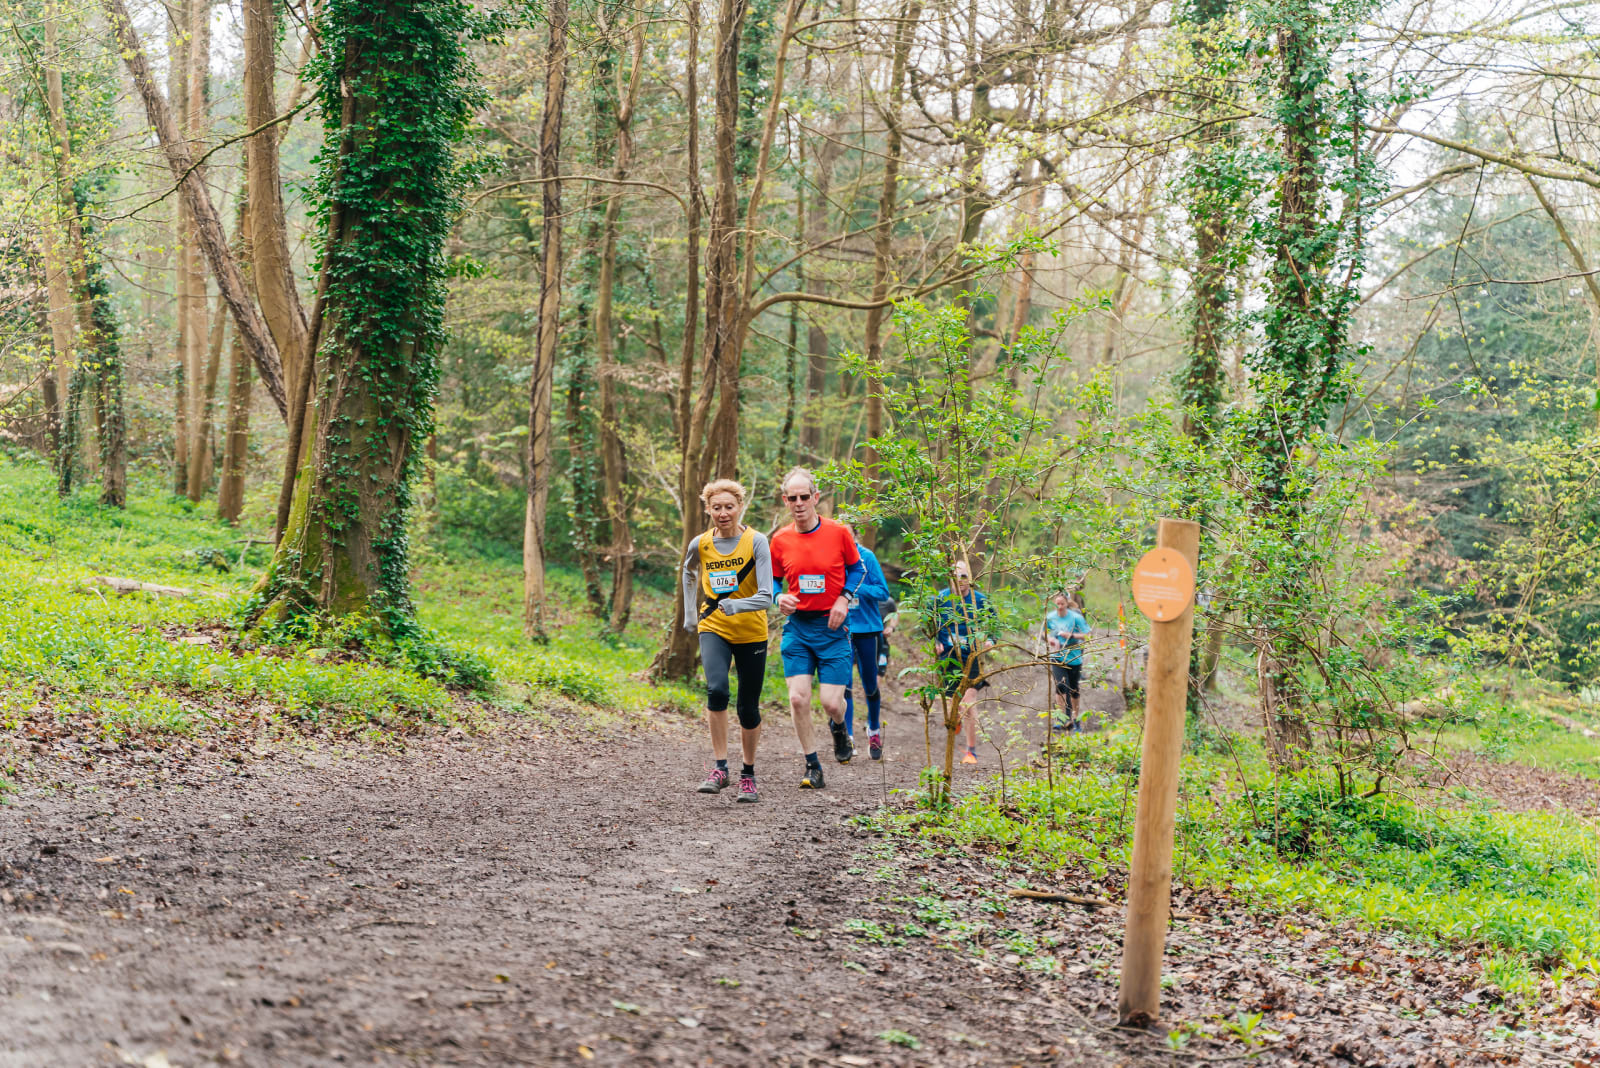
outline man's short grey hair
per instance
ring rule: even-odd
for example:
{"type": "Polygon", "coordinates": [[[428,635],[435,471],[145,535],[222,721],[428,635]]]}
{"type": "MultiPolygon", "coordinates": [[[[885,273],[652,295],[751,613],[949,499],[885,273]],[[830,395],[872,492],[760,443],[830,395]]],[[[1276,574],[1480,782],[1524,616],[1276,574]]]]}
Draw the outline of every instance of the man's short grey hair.
{"type": "Polygon", "coordinates": [[[797,478],[804,478],[808,483],[813,493],[818,493],[819,491],[816,481],[810,470],[797,466],[789,470],[784,476],[780,483],[780,492],[786,491],[790,482],[797,478]]]}

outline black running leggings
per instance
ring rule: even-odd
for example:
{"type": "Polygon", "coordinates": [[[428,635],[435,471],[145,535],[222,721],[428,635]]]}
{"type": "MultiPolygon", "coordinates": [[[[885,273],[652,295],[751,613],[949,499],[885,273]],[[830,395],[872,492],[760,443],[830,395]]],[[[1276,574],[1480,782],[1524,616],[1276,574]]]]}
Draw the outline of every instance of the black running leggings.
{"type": "Polygon", "coordinates": [[[715,633],[701,630],[699,637],[702,663],[706,682],[707,709],[714,712],[726,711],[730,697],[730,665],[736,671],[738,683],[737,714],[741,727],[750,731],[761,724],[760,701],[765,672],[767,642],[731,643],[715,633]]]}

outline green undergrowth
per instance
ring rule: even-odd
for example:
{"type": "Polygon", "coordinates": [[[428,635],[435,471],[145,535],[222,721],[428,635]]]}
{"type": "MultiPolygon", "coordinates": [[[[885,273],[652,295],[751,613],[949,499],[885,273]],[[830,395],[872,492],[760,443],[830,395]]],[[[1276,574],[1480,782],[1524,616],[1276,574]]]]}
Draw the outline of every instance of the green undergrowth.
{"type": "Polygon", "coordinates": [[[332,727],[403,727],[407,722],[449,719],[452,697],[442,685],[403,668],[340,655],[307,646],[259,645],[230,630],[239,606],[267,560],[263,535],[232,529],[189,502],[151,493],[133,495],[125,512],[101,507],[89,493],[58,500],[45,467],[22,462],[0,462],[0,728],[15,729],[42,709],[59,725],[87,718],[107,737],[144,733],[189,734],[229,719],[259,718],[258,702],[293,721],[332,727]],[[118,592],[100,580],[124,579],[187,591],[184,596],[118,592]]]}
{"type": "MultiPolygon", "coordinates": [[[[639,642],[601,642],[595,625],[567,624],[549,648],[527,645],[519,636],[520,571],[514,564],[426,557],[417,580],[423,639],[410,648],[366,642],[358,632],[321,635],[315,640],[242,633],[236,627],[241,608],[268,559],[264,532],[233,529],[213,519],[212,505],[192,506],[151,486],[136,487],[125,512],[101,507],[90,493],[58,500],[49,471],[39,463],[0,459],[0,733],[31,730],[37,739],[92,731],[110,740],[139,734],[194,734],[231,721],[258,723],[263,717],[334,730],[408,730],[419,724],[452,722],[474,696],[443,684],[471,664],[485,697],[504,705],[544,707],[555,696],[599,712],[635,713],[688,699],[680,688],[653,689],[631,677],[647,666],[651,651],[639,642]],[[118,592],[99,580],[126,579],[188,591],[184,596],[118,592]]],[[[644,632],[659,595],[646,592],[635,633],[644,632]]]]}
{"type": "Polygon", "coordinates": [[[605,635],[598,619],[584,607],[582,577],[571,570],[551,569],[548,578],[556,608],[548,645],[533,645],[522,636],[522,579],[520,562],[502,557],[464,558],[452,561],[431,557],[420,567],[416,586],[420,621],[447,639],[477,652],[491,663],[501,684],[515,691],[558,696],[601,710],[636,716],[663,707],[690,715],[698,708],[697,698],[682,685],[653,685],[641,679],[654,654],[661,621],[672,611],[671,597],[644,585],[637,585],[633,621],[620,639],[605,635]]]}
{"type": "MultiPolygon", "coordinates": [[[[1475,753],[1491,760],[1600,779],[1600,737],[1587,737],[1578,731],[1548,719],[1538,701],[1518,702],[1512,709],[1480,717],[1477,722],[1441,724],[1437,726],[1439,744],[1447,751],[1475,753]]],[[[1597,709],[1562,712],[1566,721],[1591,730],[1597,730],[1597,709]]]]}
{"type": "MultiPolygon", "coordinates": [[[[1249,906],[1287,914],[1316,912],[1334,921],[1353,920],[1371,928],[1403,932],[1417,940],[1482,948],[1486,971],[1511,976],[1528,967],[1562,975],[1600,973],[1600,855],[1594,826],[1566,812],[1512,813],[1455,794],[1426,805],[1390,794],[1340,800],[1316,772],[1273,782],[1252,743],[1241,739],[1214,740],[1214,746],[1185,754],[1173,869],[1179,882],[1223,890],[1249,906]]],[[[1070,739],[1059,748],[1053,790],[1039,767],[958,800],[946,812],[920,807],[882,816],[887,829],[902,836],[997,848],[1026,866],[1046,871],[1085,866],[1098,878],[1129,864],[1140,752],[1136,724],[1070,739]]]]}

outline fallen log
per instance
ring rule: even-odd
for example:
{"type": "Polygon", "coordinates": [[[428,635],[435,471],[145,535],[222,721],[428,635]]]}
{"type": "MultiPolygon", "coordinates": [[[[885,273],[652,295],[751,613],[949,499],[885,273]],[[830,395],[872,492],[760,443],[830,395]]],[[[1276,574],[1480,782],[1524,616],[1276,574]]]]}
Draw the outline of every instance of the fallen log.
{"type": "Polygon", "coordinates": [[[1091,908],[1111,908],[1113,903],[1102,898],[1088,897],[1078,895],[1022,889],[1012,889],[1008,892],[1010,897],[1054,903],[1069,903],[1091,908]]]}
{"type": "Polygon", "coordinates": [[[121,595],[139,592],[147,593],[155,596],[176,597],[190,597],[195,595],[195,591],[190,589],[163,585],[126,578],[104,575],[91,577],[86,580],[88,584],[106,587],[121,595]]]}

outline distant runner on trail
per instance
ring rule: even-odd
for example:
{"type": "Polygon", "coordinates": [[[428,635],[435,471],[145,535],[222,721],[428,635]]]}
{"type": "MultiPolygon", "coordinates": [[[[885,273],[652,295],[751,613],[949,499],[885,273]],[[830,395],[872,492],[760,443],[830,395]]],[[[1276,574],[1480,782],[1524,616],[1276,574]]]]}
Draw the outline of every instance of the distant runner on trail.
{"type": "Polygon", "coordinates": [[[946,697],[953,696],[961,687],[963,677],[973,681],[962,695],[962,718],[967,740],[966,752],[962,759],[963,764],[977,764],[975,706],[979,690],[988,687],[988,680],[980,678],[980,654],[995,646],[998,638],[998,620],[985,595],[974,588],[966,561],[957,561],[953,568],[953,588],[942,589],[934,601],[935,645],[940,677],[946,697]]]}
{"type": "MultiPolygon", "coordinates": [[[[869,755],[872,760],[882,759],[881,701],[879,686],[880,649],[883,640],[884,622],[880,612],[882,603],[888,599],[888,587],[882,568],[873,551],[857,542],[856,546],[867,575],[858,592],[858,602],[850,610],[847,620],[854,665],[860,676],[867,706],[869,755]]],[[[853,685],[847,682],[845,693],[845,727],[853,742],[853,685]]]]}
{"type": "Polygon", "coordinates": [[[760,699],[766,663],[768,632],[766,609],[772,604],[772,559],[767,536],[742,524],[746,489],[737,481],[722,479],[707,483],[699,497],[711,522],[711,529],[691,540],[686,550],[682,572],[686,630],[698,632],[707,696],[707,717],[715,766],[697,791],[714,794],[729,786],[727,709],[730,696],[730,665],[736,671],[738,684],[737,706],[743,760],[737,800],[748,804],[759,800],[755,777],[755,758],[761,720],[760,699]]]}
{"type": "Polygon", "coordinates": [[[1053,597],[1054,609],[1044,617],[1043,630],[1048,646],[1052,684],[1051,708],[1053,714],[1058,706],[1063,714],[1055,720],[1055,728],[1070,731],[1081,731],[1080,706],[1080,686],[1084,654],[1084,640],[1092,632],[1082,611],[1082,598],[1077,594],[1058,593],[1053,597]]]}
{"type": "Polygon", "coordinates": [[[810,471],[795,467],[783,478],[782,495],[794,521],[776,532],[771,540],[774,579],[788,586],[777,598],[779,608],[788,618],[782,635],[781,650],[795,732],[805,755],[806,768],[800,785],[801,789],[823,789],[825,779],[814,747],[811,717],[812,674],[819,676],[821,702],[830,722],[836,760],[843,765],[853,758],[853,745],[844,723],[844,693],[851,681],[851,648],[846,621],[866,575],[853,535],[847,526],[816,514],[820,495],[810,471]]]}

